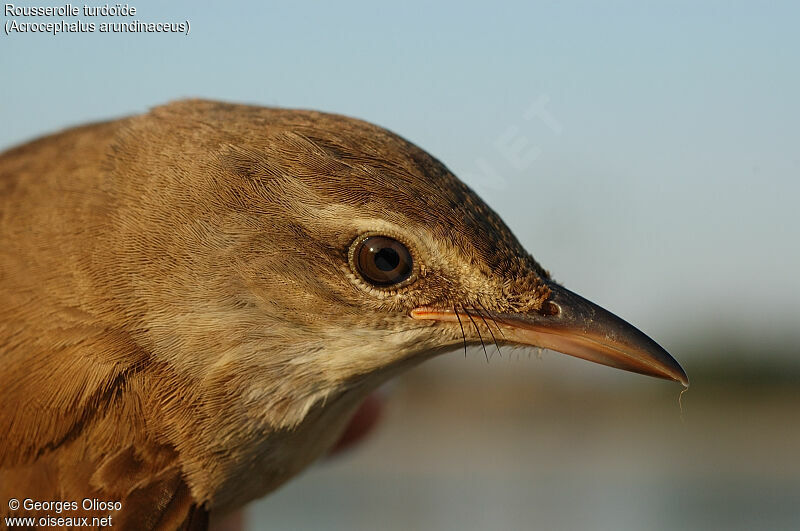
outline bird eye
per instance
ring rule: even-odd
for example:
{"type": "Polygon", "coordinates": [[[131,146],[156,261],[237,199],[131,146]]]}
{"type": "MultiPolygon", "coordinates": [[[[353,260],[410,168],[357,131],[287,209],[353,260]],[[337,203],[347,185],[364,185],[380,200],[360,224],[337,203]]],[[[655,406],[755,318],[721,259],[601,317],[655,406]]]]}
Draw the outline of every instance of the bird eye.
{"type": "Polygon", "coordinates": [[[389,286],[401,283],[409,278],[413,271],[413,263],[411,255],[407,247],[400,242],[392,238],[381,236],[370,236],[361,241],[354,250],[353,261],[358,273],[368,282],[377,286],[389,286]]]}

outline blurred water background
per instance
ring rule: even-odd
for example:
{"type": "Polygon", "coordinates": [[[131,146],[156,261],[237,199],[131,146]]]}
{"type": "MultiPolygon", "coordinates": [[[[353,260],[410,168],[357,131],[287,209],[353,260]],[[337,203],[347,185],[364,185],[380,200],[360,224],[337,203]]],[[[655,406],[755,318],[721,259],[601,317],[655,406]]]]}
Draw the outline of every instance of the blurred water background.
{"type": "Polygon", "coordinates": [[[248,519],[256,529],[462,529],[710,530],[797,529],[800,524],[800,429],[796,420],[799,406],[797,374],[763,373],[687,363],[693,386],[683,396],[683,414],[678,405],[679,386],[621,374],[546,352],[540,359],[511,351],[486,363],[483,352],[472,351],[468,360],[456,353],[421,367],[395,384],[382,425],[361,447],[341,457],[320,463],[280,491],[251,507],[248,519]]]}
{"type": "Polygon", "coordinates": [[[525,245],[563,284],[624,317],[656,339],[683,363],[693,382],[678,408],[680,386],[611,370],[555,354],[505,350],[486,363],[483,352],[453,353],[416,369],[393,383],[382,425],[362,447],[340,458],[322,463],[249,510],[250,529],[800,529],[800,351],[800,214],[800,134],[800,39],[796,30],[800,11],[797,2],[615,2],[405,3],[391,6],[368,2],[137,2],[137,20],[192,22],[191,35],[0,35],[0,148],[70,125],[138,112],[165,101],[192,96],[339,112],[370,120],[402,134],[443,160],[499,212],[525,245]]]}

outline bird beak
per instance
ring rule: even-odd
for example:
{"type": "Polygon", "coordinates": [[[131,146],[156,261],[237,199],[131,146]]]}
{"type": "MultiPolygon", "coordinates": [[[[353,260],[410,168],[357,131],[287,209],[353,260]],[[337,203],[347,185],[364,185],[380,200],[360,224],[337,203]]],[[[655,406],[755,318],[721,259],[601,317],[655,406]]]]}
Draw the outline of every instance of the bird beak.
{"type": "Polygon", "coordinates": [[[415,319],[449,321],[479,318],[485,320],[488,327],[494,320],[500,333],[495,338],[504,343],[545,348],[613,367],[629,371],[680,382],[687,388],[689,383],[686,373],[674,358],[653,340],[630,324],[599,306],[554,283],[548,283],[552,293],[551,297],[544,303],[542,311],[520,314],[497,313],[489,311],[465,310],[460,311],[419,308],[412,310],[411,317],[415,319]]]}

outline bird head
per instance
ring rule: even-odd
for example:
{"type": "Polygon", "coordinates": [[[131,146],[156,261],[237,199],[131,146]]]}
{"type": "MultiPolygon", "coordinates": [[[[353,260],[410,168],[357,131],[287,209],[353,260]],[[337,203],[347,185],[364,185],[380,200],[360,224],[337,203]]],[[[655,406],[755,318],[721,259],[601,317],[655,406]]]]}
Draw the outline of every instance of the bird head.
{"type": "Polygon", "coordinates": [[[371,389],[398,371],[443,351],[483,342],[547,348],[611,366],[688,384],[685,372],[665,350],[628,323],[559,285],[520,243],[494,211],[434,157],[389,131],[359,120],[320,113],[191,101],[167,105],[131,122],[117,144],[114,164],[136,179],[117,179],[118,229],[113,241],[129,250],[114,256],[130,286],[140,335],[184,374],[200,383],[209,395],[227,393],[215,402],[227,404],[227,422],[240,416],[264,419],[271,429],[295,429],[317,407],[351,388],[371,389]]]}

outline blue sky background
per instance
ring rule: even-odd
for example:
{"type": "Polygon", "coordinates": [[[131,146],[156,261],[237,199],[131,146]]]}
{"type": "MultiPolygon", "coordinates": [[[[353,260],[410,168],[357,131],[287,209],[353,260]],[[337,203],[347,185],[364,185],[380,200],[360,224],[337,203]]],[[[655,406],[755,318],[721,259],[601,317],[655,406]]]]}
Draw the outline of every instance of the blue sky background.
{"type": "Polygon", "coordinates": [[[757,343],[778,337],[797,345],[800,308],[800,156],[798,128],[800,121],[800,9],[797,3],[695,2],[523,2],[502,4],[404,2],[386,7],[374,2],[135,2],[137,21],[191,21],[191,35],[115,34],[0,34],[0,149],[72,124],[144,111],[161,102],[192,96],[331,111],[356,116],[390,128],[432,152],[471,185],[501,214],[527,247],[561,282],[634,322],[670,348],[685,333],[712,329],[757,343]],[[538,101],[547,112],[534,117],[525,112],[538,101]],[[521,146],[516,157],[506,153],[514,142],[521,146]]]}

